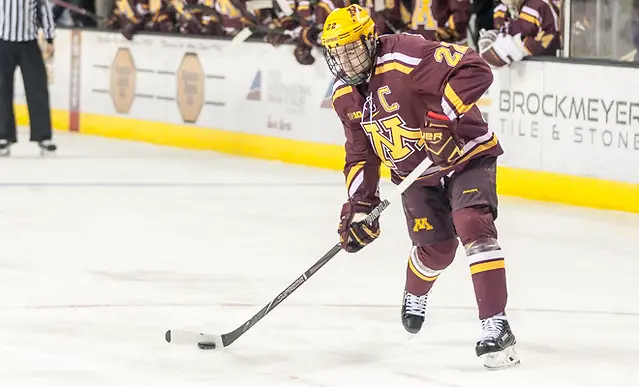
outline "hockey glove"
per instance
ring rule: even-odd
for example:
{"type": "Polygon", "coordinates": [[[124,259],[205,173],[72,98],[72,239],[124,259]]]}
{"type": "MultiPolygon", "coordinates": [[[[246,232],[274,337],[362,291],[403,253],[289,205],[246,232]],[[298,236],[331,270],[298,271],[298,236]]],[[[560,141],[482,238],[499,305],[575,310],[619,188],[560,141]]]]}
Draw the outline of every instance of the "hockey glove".
{"type": "Polygon", "coordinates": [[[481,29],[479,32],[478,46],[478,50],[480,54],[482,54],[489,50],[497,38],[499,31],[497,30],[489,30],[481,29]]]}
{"type": "Polygon", "coordinates": [[[444,26],[442,27],[438,27],[435,33],[435,37],[437,41],[442,42],[452,43],[456,43],[460,41],[460,37],[459,33],[455,30],[449,27],[444,26]]]}
{"type": "Polygon", "coordinates": [[[301,35],[302,40],[305,45],[310,47],[314,46],[321,47],[321,39],[322,29],[316,26],[312,25],[307,27],[302,28],[301,35]]]}
{"type": "Polygon", "coordinates": [[[290,36],[285,35],[280,33],[268,33],[265,38],[265,41],[275,47],[279,47],[281,45],[286,43],[290,40],[290,36]]]}
{"type": "Polygon", "coordinates": [[[520,61],[525,57],[531,55],[526,47],[520,33],[513,36],[500,33],[495,30],[481,30],[478,45],[479,53],[482,58],[490,65],[497,68],[520,61]]]}
{"type": "Polygon", "coordinates": [[[138,23],[136,24],[132,22],[127,20],[127,22],[122,26],[121,31],[122,35],[128,40],[131,41],[133,40],[133,36],[139,31],[141,31],[144,27],[143,23],[138,23]]]}
{"type": "Polygon", "coordinates": [[[461,155],[461,150],[464,144],[459,138],[456,133],[458,119],[450,120],[446,115],[430,112],[426,116],[424,125],[421,129],[423,138],[425,142],[425,147],[430,159],[432,160],[434,164],[443,167],[447,167],[455,163],[461,155]]]}
{"type": "Polygon", "coordinates": [[[372,225],[367,224],[364,220],[369,213],[380,203],[379,198],[372,203],[358,201],[356,202],[349,201],[344,204],[341,211],[341,219],[338,230],[340,237],[340,243],[343,249],[350,253],[357,252],[377,238],[380,234],[380,228],[378,220],[375,220],[372,225]]]}
{"type": "Polygon", "coordinates": [[[306,46],[302,45],[298,45],[294,50],[294,55],[299,64],[306,65],[311,65],[315,62],[315,58],[312,56],[311,51],[311,47],[306,46]]]}

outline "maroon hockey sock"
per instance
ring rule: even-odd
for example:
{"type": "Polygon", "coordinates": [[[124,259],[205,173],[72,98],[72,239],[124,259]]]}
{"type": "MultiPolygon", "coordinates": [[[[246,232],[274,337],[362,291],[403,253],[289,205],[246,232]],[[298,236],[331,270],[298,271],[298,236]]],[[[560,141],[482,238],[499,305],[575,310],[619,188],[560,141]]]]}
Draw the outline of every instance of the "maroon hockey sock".
{"type": "MultiPolygon", "coordinates": [[[[504,257],[483,261],[472,264],[470,267],[480,319],[484,319],[495,315],[504,312],[506,306],[507,296],[507,292],[504,257]]],[[[472,259],[471,255],[468,259],[472,259]]]]}
{"type": "Polygon", "coordinates": [[[491,211],[488,207],[474,207],[461,209],[453,214],[454,222],[461,240],[464,245],[469,262],[480,319],[484,319],[495,315],[504,312],[507,300],[507,290],[504,255],[497,241],[497,232],[491,211]]]}

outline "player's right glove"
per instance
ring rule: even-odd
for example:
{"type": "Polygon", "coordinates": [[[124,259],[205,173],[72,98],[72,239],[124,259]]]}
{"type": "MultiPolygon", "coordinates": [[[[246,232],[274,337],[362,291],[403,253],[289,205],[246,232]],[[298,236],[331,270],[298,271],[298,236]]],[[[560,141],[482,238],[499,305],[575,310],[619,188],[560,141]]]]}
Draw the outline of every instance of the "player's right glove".
{"type": "Polygon", "coordinates": [[[424,126],[421,128],[422,136],[425,142],[425,147],[430,159],[432,160],[434,164],[443,167],[447,167],[455,163],[461,155],[461,150],[464,144],[459,138],[456,133],[457,123],[458,119],[450,120],[446,115],[430,112],[426,116],[424,126]]]}
{"type": "Polygon", "coordinates": [[[377,199],[371,203],[359,201],[354,202],[350,200],[343,205],[341,212],[341,219],[338,230],[340,237],[340,243],[343,249],[350,253],[357,252],[377,238],[380,234],[380,228],[378,220],[375,220],[372,225],[368,225],[364,220],[371,211],[381,202],[377,199]]]}

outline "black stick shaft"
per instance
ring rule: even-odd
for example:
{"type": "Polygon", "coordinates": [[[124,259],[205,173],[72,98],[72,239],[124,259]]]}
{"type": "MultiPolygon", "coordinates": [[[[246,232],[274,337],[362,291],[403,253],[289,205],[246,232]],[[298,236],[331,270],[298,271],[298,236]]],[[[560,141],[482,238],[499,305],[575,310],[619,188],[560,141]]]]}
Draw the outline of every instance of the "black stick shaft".
{"type": "Polygon", "coordinates": [[[71,11],[91,18],[97,21],[105,20],[105,18],[84,9],[75,5],[62,0],[52,0],[54,4],[58,5],[71,11]]]}
{"type": "MultiPolygon", "coordinates": [[[[252,317],[234,331],[221,335],[223,346],[225,347],[231,344],[245,333],[304,283],[320,269],[341,251],[341,244],[336,244],[313,265],[270,302],[252,317]]],[[[429,159],[424,159],[395,189],[391,195],[374,208],[364,221],[371,225],[374,220],[380,217],[381,213],[390,205],[391,201],[396,201],[409,186],[431,167],[432,163],[429,159]]],[[[442,168],[440,167],[433,167],[432,173],[442,168]]]]}
{"type": "MultiPolygon", "coordinates": [[[[251,318],[235,330],[229,333],[221,335],[225,347],[231,344],[258,322],[303,284],[321,268],[340,252],[342,248],[340,244],[336,244],[312,266],[292,283],[283,291],[251,318]]],[[[390,204],[388,200],[384,200],[368,215],[365,221],[370,224],[381,215],[382,211],[386,209],[390,204]]]]}
{"type": "Polygon", "coordinates": [[[337,244],[332,248],[311,267],[299,277],[269,303],[265,306],[251,318],[235,330],[229,333],[221,335],[225,347],[232,343],[245,333],[253,326],[277,306],[304,283],[322,267],[340,252],[341,248],[340,244],[337,244]]]}

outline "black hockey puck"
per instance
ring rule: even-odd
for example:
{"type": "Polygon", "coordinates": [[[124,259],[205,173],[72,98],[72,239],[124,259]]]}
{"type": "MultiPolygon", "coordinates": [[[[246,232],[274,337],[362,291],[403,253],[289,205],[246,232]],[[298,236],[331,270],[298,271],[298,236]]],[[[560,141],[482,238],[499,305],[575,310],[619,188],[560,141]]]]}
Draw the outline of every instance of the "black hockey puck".
{"type": "Polygon", "coordinates": [[[216,344],[213,342],[198,342],[198,347],[203,350],[211,350],[216,348],[216,344]]]}

